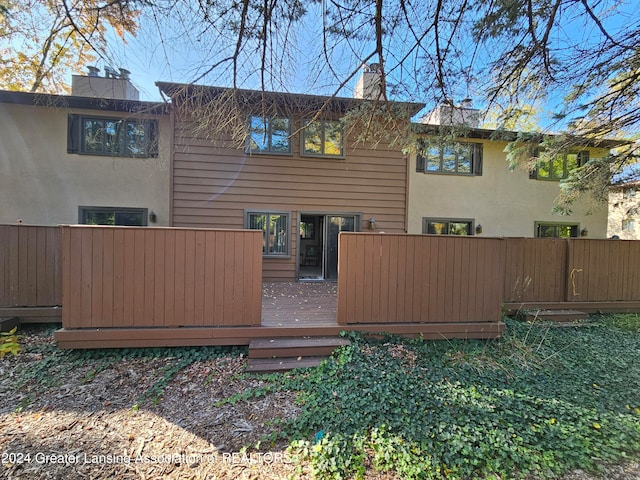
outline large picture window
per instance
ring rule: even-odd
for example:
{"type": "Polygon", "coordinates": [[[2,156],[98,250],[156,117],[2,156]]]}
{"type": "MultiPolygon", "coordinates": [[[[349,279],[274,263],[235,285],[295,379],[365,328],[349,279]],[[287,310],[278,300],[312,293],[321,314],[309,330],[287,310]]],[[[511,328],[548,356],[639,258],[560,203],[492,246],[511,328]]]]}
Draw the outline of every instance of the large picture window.
{"type": "Polygon", "coordinates": [[[536,179],[551,180],[558,180],[567,178],[572,171],[588,162],[589,158],[589,151],[582,151],[582,152],[559,154],[553,158],[541,160],[537,163],[535,174],[536,179]]]}
{"type": "Polygon", "coordinates": [[[460,143],[462,142],[448,145],[431,145],[425,143],[419,151],[417,157],[417,171],[423,173],[436,173],[460,175],[482,175],[482,144],[476,143],[460,143]]]}
{"type": "Polygon", "coordinates": [[[291,134],[291,121],[287,118],[268,117],[258,116],[249,116],[249,134],[247,150],[252,153],[264,153],[287,154],[291,153],[291,144],[290,140],[291,134]]]}
{"type": "Polygon", "coordinates": [[[306,156],[339,157],[344,157],[344,139],[343,128],[341,122],[337,120],[319,120],[311,122],[307,122],[303,130],[302,135],[301,155],[306,156]]]}
{"type": "Polygon", "coordinates": [[[69,153],[76,153],[128,157],[154,157],[158,156],[157,137],[157,121],[120,118],[92,117],[77,115],[69,115],[68,124],[68,144],[67,149],[69,153]]]}
{"type": "Polygon", "coordinates": [[[81,206],[79,209],[79,223],[90,225],[108,225],[131,226],[147,226],[147,208],[109,207],[99,207],[81,206]]]}
{"type": "Polygon", "coordinates": [[[246,212],[246,225],[248,229],[252,229],[261,230],[263,235],[263,256],[289,256],[289,242],[290,234],[289,229],[290,221],[290,214],[278,212],[246,212]]]}
{"type": "Polygon", "coordinates": [[[449,219],[423,218],[423,226],[422,233],[425,234],[448,235],[473,235],[473,228],[474,221],[471,219],[449,219]]]}

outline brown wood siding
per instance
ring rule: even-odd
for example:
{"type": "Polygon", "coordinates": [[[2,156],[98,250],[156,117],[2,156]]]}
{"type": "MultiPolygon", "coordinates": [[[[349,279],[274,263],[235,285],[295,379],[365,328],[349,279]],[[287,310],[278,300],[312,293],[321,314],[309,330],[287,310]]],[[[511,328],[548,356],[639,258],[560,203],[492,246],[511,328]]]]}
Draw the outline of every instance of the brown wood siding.
{"type": "Polygon", "coordinates": [[[640,301],[640,241],[612,240],[592,240],[580,239],[569,242],[567,289],[567,300],[573,302],[593,301],[597,302],[616,301],[640,301]]]}
{"type": "Polygon", "coordinates": [[[533,302],[542,301],[557,302],[564,301],[565,297],[567,272],[567,255],[568,241],[563,239],[545,238],[506,238],[506,260],[504,294],[505,302],[533,302]]]}
{"type": "Polygon", "coordinates": [[[338,323],[344,325],[379,322],[383,323],[498,322],[501,317],[505,254],[505,240],[494,238],[352,233],[341,233],[339,238],[338,323]]]}
{"type": "Polygon", "coordinates": [[[87,328],[143,327],[243,326],[261,325],[261,234],[254,231],[226,231],[162,228],[104,227],[75,226],[63,228],[63,325],[64,329],[87,328]]]}
{"type": "Polygon", "coordinates": [[[37,307],[62,305],[61,272],[61,245],[62,233],[59,227],[45,226],[11,225],[0,225],[0,307],[37,307]]]}
{"type": "Polygon", "coordinates": [[[361,213],[362,230],[367,219],[374,217],[380,230],[398,233],[406,231],[406,159],[400,151],[380,146],[374,149],[346,144],[346,159],[300,157],[299,133],[292,138],[293,155],[246,154],[243,149],[226,148],[222,141],[214,142],[194,136],[185,123],[178,120],[175,127],[174,143],[172,195],[172,225],[188,227],[243,228],[246,210],[276,211],[291,212],[290,256],[282,259],[264,258],[264,280],[294,280],[298,255],[297,217],[300,212],[361,213]]]}

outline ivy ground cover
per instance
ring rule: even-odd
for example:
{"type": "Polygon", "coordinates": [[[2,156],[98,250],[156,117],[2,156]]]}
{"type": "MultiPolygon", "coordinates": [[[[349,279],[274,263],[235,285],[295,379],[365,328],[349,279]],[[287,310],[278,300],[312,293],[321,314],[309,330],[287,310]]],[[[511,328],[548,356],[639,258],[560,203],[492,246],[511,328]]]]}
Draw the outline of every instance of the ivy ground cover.
{"type": "Polygon", "coordinates": [[[311,463],[312,469],[318,478],[358,478],[371,468],[396,474],[402,478],[556,478],[577,468],[589,471],[604,471],[610,464],[637,460],[640,456],[640,325],[637,315],[591,318],[592,326],[557,328],[547,324],[530,324],[507,319],[507,332],[502,339],[487,341],[431,341],[394,338],[374,339],[352,336],[352,345],[341,349],[332,359],[318,369],[270,377],[274,389],[297,390],[302,411],[295,419],[282,425],[282,435],[292,440],[290,452],[311,463]]]}

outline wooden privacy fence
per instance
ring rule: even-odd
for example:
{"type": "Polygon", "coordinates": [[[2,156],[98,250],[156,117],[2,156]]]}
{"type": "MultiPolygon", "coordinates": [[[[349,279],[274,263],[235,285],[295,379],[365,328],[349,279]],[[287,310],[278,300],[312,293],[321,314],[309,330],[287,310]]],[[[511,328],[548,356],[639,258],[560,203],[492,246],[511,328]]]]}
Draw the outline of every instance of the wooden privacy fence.
{"type": "Polygon", "coordinates": [[[60,228],[52,226],[34,226],[17,224],[15,225],[0,225],[0,307],[45,307],[62,305],[61,260],[61,242],[62,238],[60,228]]]}
{"type": "Polygon", "coordinates": [[[63,231],[63,329],[130,327],[258,326],[261,320],[261,299],[262,237],[260,231],[220,230],[207,230],[179,228],[64,226],[63,231]]]}
{"type": "Polygon", "coordinates": [[[559,302],[640,302],[640,242],[621,240],[506,238],[506,263],[504,289],[504,301],[512,303],[559,302]]]}
{"type": "Polygon", "coordinates": [[[586,301],[595,302],[635,301],[640,301],[640,242],[636,241],[612,240],[595,240],[581,241],[577,240],[568,242],[567,281],[566,300],[570,302],[582,302],[586,301]]]}
{"type": "Polygon", "coordinates": [[[501,315],[501,304],[532,304],[545,303],[568,306],[580,303],[582,309],[589,303],[596,310],[616,309],[637,310],[640,306],[640,242],[619,240],[522,238],[498,238],[350,233],[340,233],[338,322],[342,325],[383,322],[478,322],[497,321],[501,315]]]}
{"type": "Polygon", "coordinates": [[[339,240],[338,323],[344,325],[381,322],[387,323],[472,322],[498,322],[501,317],[501,302],[503,295],[505,256],[505,240],[498,238],[458,237],[393,234],[341,233],[339,240]]]}

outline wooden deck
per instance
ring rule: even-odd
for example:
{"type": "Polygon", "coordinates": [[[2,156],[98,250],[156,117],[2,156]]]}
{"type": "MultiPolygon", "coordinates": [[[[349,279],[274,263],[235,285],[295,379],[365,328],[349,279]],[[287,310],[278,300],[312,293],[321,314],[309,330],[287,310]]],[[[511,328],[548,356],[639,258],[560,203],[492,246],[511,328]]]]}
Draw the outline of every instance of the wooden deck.
{"type": "Polygon", "coordinates": [[[221,326],[146,328],[103,328],[59,329],[55,335],[59,347],[76,349],[179,346],[232,345],[249,345],[252,339],[299,337],[313,337],[334,336],[343,331],[359,331],[371,333],[387,333],[410,336],[421,336],[426,339],[471,338],[494,338],[501,335],[505,327],[504,322],[473,323],[469,322],[391,323],[365,323],[349,325],[339,325],[336,320],[337,298],[337,284],[330,282],[279,282],[263,284],[262,325],[258,326],[243,327],[221,326]]]}
{"type": "Polygon", "coordinates": [[[333,282],[310,282],[290,283],[277,282],[279,283],[264,283],[262,291],[262,327],[337,327],[337,284],[333,282]]]}

